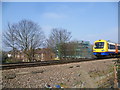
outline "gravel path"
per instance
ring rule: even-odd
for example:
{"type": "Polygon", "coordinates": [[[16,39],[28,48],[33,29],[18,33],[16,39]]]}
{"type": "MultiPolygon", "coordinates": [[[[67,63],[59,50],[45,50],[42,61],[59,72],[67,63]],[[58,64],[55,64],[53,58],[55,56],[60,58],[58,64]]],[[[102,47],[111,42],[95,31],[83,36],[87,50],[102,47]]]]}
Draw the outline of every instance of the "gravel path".
{"type": "Polygon", "coordinates": [[[97,61],[83,62],[73,63],[58,65],[44,66],[38,67],[20,68],[16,69],[4,70],[2,72],[3,81],[2,84],[4,89],[4,87],[7,88],[44,88],[45,86],[45,84],[49,84],[52,87],[54,87],[54,85],[61,85],[62,87],[69,88],[96,88],[98,86],[95,79],[97,77],[110,73],[109,71],[110,71],[112,67],[114,62],[111,62],[116,59],[108,59],[106,60],[97,61]]]}

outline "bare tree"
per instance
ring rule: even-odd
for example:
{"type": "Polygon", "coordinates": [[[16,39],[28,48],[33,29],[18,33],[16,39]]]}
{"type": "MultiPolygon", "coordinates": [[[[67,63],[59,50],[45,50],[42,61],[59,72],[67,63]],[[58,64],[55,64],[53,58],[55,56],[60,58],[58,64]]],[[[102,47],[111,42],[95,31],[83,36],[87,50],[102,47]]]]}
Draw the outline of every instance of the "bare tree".
{"type": "MultiPolygon", "coordinates": [[[[14,49],[16,48],[23,51],[27,57],[28,60],[33,60],[34,58],[34,53],[35,49],[40,47],[43,43],[45,39],[44,33],[42,31],[39,25],[38,24],[33,22],[34,21],[26,20],[21,20],[20,22],[13,24],[12,25],[8,24],[8,29],[6,33],[5,31],[4,37],[4,41],[5,45],[6,45],[12,48],[13,50],[14,51],[16,50],[14,49]]],[[[14,52],[14,54],[15,56],[15,52],[14,52]]]]}
{"type": "Polygon", "coordinates": [[[65,56],[65,54],[66,48],[65,43],[69,42],[71,38],[71,33],[66,30],[67,29],[58,28],[54,28],[51,32],[50,37],[49,35],[49,39],[47,39],[47,45],[48,47],[56,50],[57,48],[58,52],[60,58],[64,56],[65,56]]]}
{"type": "Polygon", "coordinates": [[[18,45],[20,49],[22,49],[27,56],[29,60],[33,60],[34,58],[33,59],[34,55],[34,51],[35,49],[40,47],[43,43],[45,38],[44,34],[38,24],[34,23],[33,21],[27,20],[24,20],[20,21],[17,25],[16,35],[17,47],[18,45]]]}
{"type": "Polygon", "coordinates": [[[8,23],[8,28],[6,32],[4,33],[3,34],[3,42],[5,46],[12,48],[13,59],[14,57],[15,59],[15,55],[16,43],[16,38],[15,33],[16,27],[15,23],[14,25],[12,25],[8,23]]]}

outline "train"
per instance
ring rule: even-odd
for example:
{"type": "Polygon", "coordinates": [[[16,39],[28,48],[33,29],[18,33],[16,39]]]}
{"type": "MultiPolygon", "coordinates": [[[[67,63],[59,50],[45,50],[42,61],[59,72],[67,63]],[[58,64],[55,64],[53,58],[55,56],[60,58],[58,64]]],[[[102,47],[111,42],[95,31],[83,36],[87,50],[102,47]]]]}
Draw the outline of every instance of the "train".
{"type": "Polygon", "coordinates": [[[93,49],[93,55],[95,55],[97,57],[105,57],[110,56],[108,57],[113,56],[119,56],[120,54],[120,44],[109,41],[105,40],[97,40],[94,42],[93,49]]]}

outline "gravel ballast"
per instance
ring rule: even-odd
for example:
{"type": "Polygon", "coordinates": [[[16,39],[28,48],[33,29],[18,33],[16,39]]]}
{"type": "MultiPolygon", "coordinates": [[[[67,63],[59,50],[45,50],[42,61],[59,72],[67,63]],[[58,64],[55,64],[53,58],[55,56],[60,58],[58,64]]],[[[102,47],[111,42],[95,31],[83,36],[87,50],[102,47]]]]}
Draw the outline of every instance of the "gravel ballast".
{"type": "Polygon", "coordinates": [[[2,87],[5,88],[44,88],[46,85],[47,84],[51,86],[52,87],[56,86],[54,85],[59,85],[65,88],[97,88],[98,86],[98,81],[99,77],[107,75],[109,73],[113,72],[113,68],[114,62],[112,61],[116,59],[106,59],[104,60],[95,61],[83,62],[71,63],[58,65],[42,66],[37,67],[21,68],[5,70],[2,71],[2,87]],[[97,79],[97,83],[96,81],[97,79]]]}

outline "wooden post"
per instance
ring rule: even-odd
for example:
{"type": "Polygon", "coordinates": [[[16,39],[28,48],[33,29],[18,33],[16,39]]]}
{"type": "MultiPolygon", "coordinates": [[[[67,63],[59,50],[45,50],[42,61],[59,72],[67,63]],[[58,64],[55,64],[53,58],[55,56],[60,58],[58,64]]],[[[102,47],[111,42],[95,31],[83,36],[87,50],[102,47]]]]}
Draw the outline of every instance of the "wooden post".
{"type": "Polygon", "coordinates": [[[117,76],[117,72],[116,68],[117,70],[116,65],[116,61],[114,64],[114,88],[117,88],[118,87],[117,76]]]}

